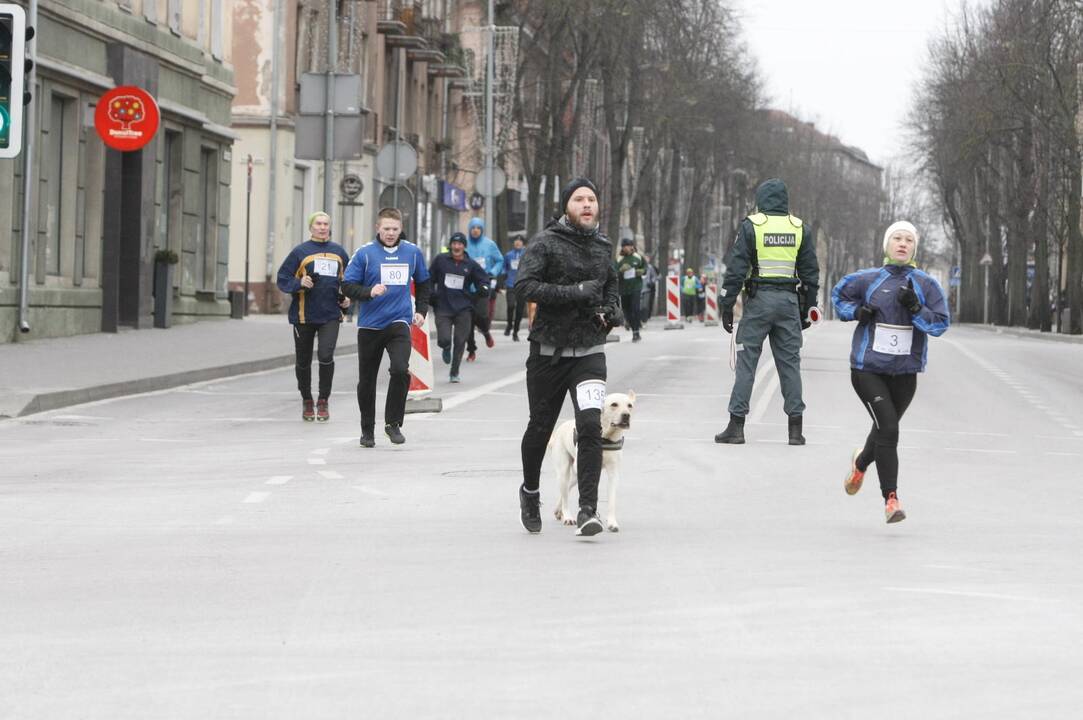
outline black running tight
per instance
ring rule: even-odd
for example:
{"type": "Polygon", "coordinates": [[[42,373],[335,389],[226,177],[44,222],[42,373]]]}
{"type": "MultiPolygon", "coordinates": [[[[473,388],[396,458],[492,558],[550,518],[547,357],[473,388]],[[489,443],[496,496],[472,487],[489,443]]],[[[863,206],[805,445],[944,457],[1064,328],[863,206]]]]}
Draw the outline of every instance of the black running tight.
{"type": "Polygon", "coordinates": [[[871,464],[875,463],[883,497],[887,498],[889,494],[897,491],[899,422],[912,400],[916,390],[916,374],[886,375],[851,369],[852,385],[872,418],[873,424],[862,450],[856,461],[858,470],[865,471],[871,464]]]}

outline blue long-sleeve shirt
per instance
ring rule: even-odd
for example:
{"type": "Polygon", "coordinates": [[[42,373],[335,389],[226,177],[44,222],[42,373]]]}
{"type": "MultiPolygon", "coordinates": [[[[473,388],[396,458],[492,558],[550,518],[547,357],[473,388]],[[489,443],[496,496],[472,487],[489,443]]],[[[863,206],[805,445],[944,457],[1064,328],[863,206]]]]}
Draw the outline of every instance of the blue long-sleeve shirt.
{"type": "Polygon", "coordinates": [[[415,283],[417,290],[416,306],[419,313],[426,315],[428,310],[429,276],[422,252],[413,243],[403,240],[391,248],[384,247],[379,241],[371,242],[358,249],[350,260],[343,277],[343,284],[352,286],[348,294],[358,300],[357,323],[359,328],[372,329],[384,329],[397,322],[409,324],[413,323],[414,305],[411,299],[410,284],[415,283]],[[386,292],[377,297],[371,297],[371,288],[379,284],[386,286],[386,292]]]}
{"type": "Polygon", "coordinates": [[[891,375],[923,372],[927,361],[928,336],[940,336],[950,327],[950,313],[945,295],[941,287],[933,277],[908,265],[886,265],[858,271],[842,278],[832,291],[831,297],[839,319],[845,321],[854,320],[859,307],[867,305],[873,308],[874,316],[871,321],[856,328],[852,339],[850,361],[852,369],[891,375]],[[877,344],[886,349],[884,343],[898,341],[886,339],[891,328],[901,328],[904,334],[912,328],[909,353],[899,354],[877,350],[877,344]],[[912,313],[897,301],[897,292],[910,281],[922,308],[916,313],[912,313]],[[877,342],[878,328],[882,330],[880,343],[877,342]]]}
{"type": "Polygon", "coordinates": [[[350,259],[344,248],[337,243],[310,239],[295,247],[286,257],[278,270],[276,283],[281,292],[293,295],[289,311],[289,323],[294,324],[320,324],[340,320],[339,290],[344,271],[350,259]],[[301,279],[307,275],[313,278],[314,286],[306,290],[301,284],[301,279]]]}
{"type": "Polygon", "coordinates": [[[504,271],[506,279],[505,283],[505,287],[509,289],[514,288],[518,273],[519,262],[526,248],[522,249],[512,249],[504,255],[504,271]]]}

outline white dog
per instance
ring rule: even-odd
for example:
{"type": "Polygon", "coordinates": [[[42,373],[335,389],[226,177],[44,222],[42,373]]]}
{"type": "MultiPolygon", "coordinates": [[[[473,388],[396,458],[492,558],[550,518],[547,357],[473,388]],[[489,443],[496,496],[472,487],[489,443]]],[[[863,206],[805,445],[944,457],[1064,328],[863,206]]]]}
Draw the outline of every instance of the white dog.
{"type": "MultiPolygon", "coordinates": [[[[616,494],[623,452],[624,433],[630,426],[635,400],[635,392],[630,390],[627,394],[615,393],[606,395],[601,416],[603,451],[602,467],[607,478],[608,494],[607,529],[612,532],[619,532],[619,527],[616,517],[616,494]]],[[[559,498],[554,516],[566,525],[576,525],[576,514],[569,510],[568,499],[570,490],[577,485],[577,452],[574,420],[568,420],[558,426],[552,435],[549,444],[555,466],[559,493],[559,498]]]]}

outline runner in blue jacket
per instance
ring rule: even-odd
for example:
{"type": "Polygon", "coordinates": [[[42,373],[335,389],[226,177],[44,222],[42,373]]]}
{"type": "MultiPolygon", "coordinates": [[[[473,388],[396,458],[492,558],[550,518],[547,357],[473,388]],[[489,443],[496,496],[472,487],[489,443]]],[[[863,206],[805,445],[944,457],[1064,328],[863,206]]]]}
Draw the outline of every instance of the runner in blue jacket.
{"type": "Polygon", "coordinates": [[[358,249],[346,269],[343,279],[343,294],[358,301],[358,350],[359,378],[357,394],[361,418],[361,447],[374,447],[375,403],[377,376],[385,348],[389,357],[389,381],[385,405],[385,433],[395,445],[406,442],[401,430],[410,382],[409,361],[412,349],[410,324],[423,326],[428,309],[430,282],[423,254],[417,246],[402,239],[402,215],[396,208],[383,208],[377,214],[377,240],[358,249]],[[415,288],[415,298],[411,299],[410,284],[415,288]]]}
{"type": "Polygon", "coordinates": [[[845,276],[832,290],[832,300],[838,316],[843,321],[857,320],[858,325],[853,335],[850,360],[852,385],[872,418],[873,424],[863,448],[854,451],[843,487],[850,496],[859,491],[868,466],[875,462],[885,504],[886,522],[893,523],[906,519],[897,496],[899,421],[915,395],[917,373],[925,371],[928,337],[941,335],[949,328],[950,316],[945,294],[935,279],[916,268],[914,260],[920,235],[910,222],[900,221],[891,225],[884,234],[885,261],[882,267],[862,270],[845,276]]]}
{"type": "Polygon", "coordinates": [[[513,249],[504,255],[504,265],[505,287],[507,310],[507,321],[504,336],[512,335],[515,342],[519,342],[519,332],[522,320],[526,313],[526,302],[524,298],[520,298],[514,289],[518,274],[519,263],[525,251],[525,242],[523,238],[517,236],[513,242],[513,249]]]}
{"type": "Polygon", "coordinates": [[[491,277],[489,297],[481,297],[474,286],[470,286],[470,292],[475,294],[473,325],[467,343],[468,361],[475,361],[477,345],[474,335],[473,328],[480,330],[485,339],[487,347],[492,348],[495,344],[490,329],[494,307],[496,278],[503,272],[504,259],[496,243],[484,234],[485,224],[481,218],[475,217],[468,222],[466,253],[491,277]]]}

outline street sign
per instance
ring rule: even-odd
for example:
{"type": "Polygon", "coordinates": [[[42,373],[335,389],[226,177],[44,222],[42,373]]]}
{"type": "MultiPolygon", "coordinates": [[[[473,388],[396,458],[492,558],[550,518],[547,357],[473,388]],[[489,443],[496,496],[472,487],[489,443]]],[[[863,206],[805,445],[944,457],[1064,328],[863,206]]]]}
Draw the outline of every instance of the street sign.
{"type": "Polygon", "coordinates": [[[334,110],[333,129],[334,140],[329,159],[326,152],[327,120],[326,96],[327,74],[304,73],[300,79],[300,108],[295,120],[295,158],[315,160],[354,160],[362,157],[365,131],[364,109],[360,106],[361,90],[361,80],[359,75],[349,74],[335,74],[334,79],[334,110]]]}
{"type": "Polygon", "coordinates": [[[494,167],[490,176],[488,168],[482,169],[478,174],[476,178],[475,185],[477,192],[485,196],[496,196],[501,194],[506,187],[506,173],[500,168],[494,167]]]}
{"type": "Polygon", "coordinates": [[[25,13],[22,7],[12,4],[1,4],[0,9],[0,158],[14,158],[21,152],[23,129],[23,85],[24,81],[26,32],[25,13]]]}
{"type": "Polygon", "coordinates": [[[353,173],[349,173],[344,176],[340,182],[340,191],[343,197],[348,201],[353,201],[363,192],[364,186],[363,182],[359,176],[353,173]]]}
{"type": "Polygon", "coordinates": [[[139,150],[152,140],[158,129],[160,122],[159,108],[154,98],[143,89],[135,86],[119,86],[105,93],[99,100],[96,106],[94,119],[97,132],[107,146],[118,151],[127,152],[139,150]]]}
{"type": "Polygon", "coordinates": [[[478,192],[475,192],[471,195],[469,203],[472,210],[481,210],[485,204],[485,196],[478,192]]]}
{"type": "Polygon", "coordinates": [[[409,236],[412,228],[410,224],[413,213],[414,203],[413,194],[407,185],[388,185],[380,192],[379,207],[396,207],[402,215],[404,232],[409,236]],[[395,202],[397,193],[397,203],[395,202]]]}
{"type": "Polygon", "coordinates": [[[417,170],[418,160],[416,150],[408,143],[400,141],[386,143],[380,150],[376,159],[376,168],[379,176],[392,182],[401,182],[413,176],[417,170]]]}
{"type": "Polygon", "coordinates": [[[990,253],[986,252],[978,263],[982,266],[988,266],[992,265],[993,261],[990,253]]]}
{"type": "MultiPolygon", "coordinates": [[[[357,74],[334,74],[334,114],[339,115],[358,115],[362,113],[360,102],[362,95],[362,87],[361,76],[357,74]]],[[[327,75],[322,73],[304,73],[301,78],[299,112],[306,115],[327,115],[326,103],[327,75]]]]}

